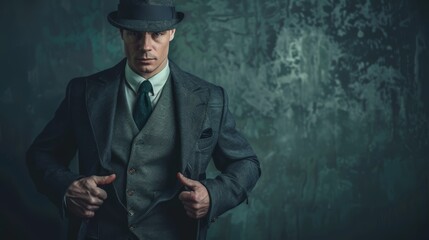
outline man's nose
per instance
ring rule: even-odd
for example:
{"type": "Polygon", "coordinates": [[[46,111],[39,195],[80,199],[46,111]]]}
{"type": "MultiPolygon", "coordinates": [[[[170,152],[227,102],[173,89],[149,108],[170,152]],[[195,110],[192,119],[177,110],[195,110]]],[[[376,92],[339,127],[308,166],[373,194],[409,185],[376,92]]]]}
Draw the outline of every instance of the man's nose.
{"type": "Polygon", "coordinates": [[[145,33],[143,34],[142,35],[142,36],[140,40],[141,48],[146,51],[150,51],[151,49],[151,43],[152,39],[151,38],[151,34],[149,33],[145,33]]]}

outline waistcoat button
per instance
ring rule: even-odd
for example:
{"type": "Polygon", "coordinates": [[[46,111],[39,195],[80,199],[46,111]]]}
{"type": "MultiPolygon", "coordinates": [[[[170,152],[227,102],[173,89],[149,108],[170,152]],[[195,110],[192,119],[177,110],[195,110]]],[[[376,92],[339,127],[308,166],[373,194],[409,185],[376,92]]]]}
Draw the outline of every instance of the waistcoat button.
{"type": "Polygon", "coordinates": [[[136,171],[136,169],[132,168],[131,168],[128,170],[129,174],[133,175],[136,171]]]}
{"type": "Polygon", "coordinates": [[[131,209],[128,211],[129,216],[133,216],[135,212],[131,209]]]}
{"type": "Polygon", "coordinates": [[[129,196],[133,196],[135,192],[133,191],[135,190],[132,190],[128,189],[127,192],[128,197],[129,196]]]}

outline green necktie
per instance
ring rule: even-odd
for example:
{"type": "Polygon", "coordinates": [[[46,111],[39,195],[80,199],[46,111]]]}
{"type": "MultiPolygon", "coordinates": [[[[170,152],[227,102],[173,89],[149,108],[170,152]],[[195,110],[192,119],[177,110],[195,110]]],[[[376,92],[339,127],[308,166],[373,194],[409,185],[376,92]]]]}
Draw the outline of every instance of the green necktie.
{"type": "Polygon", "coordinates": [[[134,107],[133,116],[135,122],[138,128],[141,130],[149,118],[150,115],[152,111],[152,107],[151,102],[149,96],[149,92],[153,94],[153,89],[151,83],[147,80],[146,80],[141,83],[137,93],[137,101],[134,107]]]}

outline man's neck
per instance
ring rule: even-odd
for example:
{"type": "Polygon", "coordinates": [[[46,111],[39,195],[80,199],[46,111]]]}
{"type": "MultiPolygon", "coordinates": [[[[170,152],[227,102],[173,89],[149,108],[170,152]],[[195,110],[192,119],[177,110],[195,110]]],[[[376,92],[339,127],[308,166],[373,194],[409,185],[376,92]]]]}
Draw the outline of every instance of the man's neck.
{"type": "Polygon", "coordinates": [[[134,72],[139,75],[145,79],[148,79],[153,77],[159,73],[163,70],[164,70],[168,63],[168,58],[166,58],[162,63],[162,64],[157,67],[154,71],[147,73],[141,73],[136,71],[130,67],[133,71],[134,72]]]}
{"type": "Polygon", "coordinates": [[[167,61],[164,67],[157,73],[153,75],[149,78],[145,78],[141,75],[132,70],[128,62],[125,68],[125,78],[134,91],[137,92],[138,88],[141,83],[142,82],[146,80],[150,80],[155,90],[159,87],[159,88],[163,88],[162,87],[166,81],[170,73],[170,71],[168,65],[168,61],[167,61]]]}

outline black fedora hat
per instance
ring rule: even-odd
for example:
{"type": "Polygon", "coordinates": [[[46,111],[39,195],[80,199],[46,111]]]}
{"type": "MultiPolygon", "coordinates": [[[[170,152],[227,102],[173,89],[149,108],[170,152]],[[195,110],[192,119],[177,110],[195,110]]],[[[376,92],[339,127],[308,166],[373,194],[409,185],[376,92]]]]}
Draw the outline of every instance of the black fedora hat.
{"type": "Polygon", "coordinates": [[[120,0],[117,11],[111,12],[108,16],[108,21],[114,26],[123,29],[142,32],[156,32],[163,31],[175,28],[175,25],[184,19],[184,13],[176,11],[172,0],[120,0]]]}

